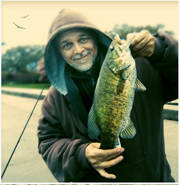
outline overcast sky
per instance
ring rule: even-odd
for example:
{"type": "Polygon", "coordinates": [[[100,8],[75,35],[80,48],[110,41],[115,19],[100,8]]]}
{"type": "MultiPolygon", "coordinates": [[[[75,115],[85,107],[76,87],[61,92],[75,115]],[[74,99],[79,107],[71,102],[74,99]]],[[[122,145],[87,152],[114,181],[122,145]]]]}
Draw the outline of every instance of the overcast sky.
{"type": "Polygon", "coordinates": [[[174,37],[178,38],[178,1],[137,1],[113,1],[115,2],[107,1],[52,1],[54,2],[46,1],[1,1],[1,43],[4,42],[7,44],[1,47],[2,54],[7,49],[13,46],[14,47],[21,45],[41,45],[47,43],[47,39],[48,31],[52,21],[63,8],[73,9],[85,14],[90,19],[103,31],[107,30],[111,30],[115,24],[120,24],[120,25],[125,23],[134,26],[144,26],[149,25],[154,26],[158,24],[163,24],[166,26],[165,30],[172,30],[177,35],[174,37]],[[25,29],[19,29],[12,23],[14,22],[20,26],[27,28],[25,29]],[[20,17],[30,15],[26,18],[22,18],[20,17]]]}

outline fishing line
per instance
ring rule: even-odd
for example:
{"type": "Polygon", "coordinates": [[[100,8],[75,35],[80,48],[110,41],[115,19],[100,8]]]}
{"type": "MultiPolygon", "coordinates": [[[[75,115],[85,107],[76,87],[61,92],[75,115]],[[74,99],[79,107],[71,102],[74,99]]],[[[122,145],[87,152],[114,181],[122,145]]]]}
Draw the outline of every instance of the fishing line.
{"type": "Polygon", "coordinates": [[[15,151],[18,145],[25,130],[31,117],[38,102],[40,98],[45,87],[49,80],[48,78],[47,81],[46,81],[44,86],[38,98],[32,111],[29,117],[23,130],[19,138],[13,151],[9,159],[3,172],[1,176],[1,180],[2,179],[10,162],[12,157],[13,157],[15,151]]]}

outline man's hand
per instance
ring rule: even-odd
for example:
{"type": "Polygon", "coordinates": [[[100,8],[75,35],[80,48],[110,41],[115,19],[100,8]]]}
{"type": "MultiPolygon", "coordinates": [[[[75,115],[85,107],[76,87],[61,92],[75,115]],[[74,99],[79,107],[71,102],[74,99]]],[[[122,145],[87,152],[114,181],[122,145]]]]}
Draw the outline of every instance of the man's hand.
{"type": "Polygon", "coordinates": [[[88,145],[86,149],[85,154],[89,162],[95,170],[99,172],[101,176],[105,177],[106,178],[114,179],[117,177],[113,174],[109,174],[103,169],[111,167],[115,165],[121,161],[123,160],[123,156],[119,156],[124,150],[124,148],[117,148],[105,150],[99,149],[100,145],[100,143],[92,143],[88,145]]]}
{"type": "Polygon", "coordinates": [[[132,55],[134,58],[141,57],[149,57],[154,53],[155,43],[155,38],[151,35],[149,31],[145,30],[140,31],[142,32],[136,33],[131,33],[127,34],[126,38],[131,38],[133,37],[132,43],[131,43],[130,47],[132,54],[132,55]]]}

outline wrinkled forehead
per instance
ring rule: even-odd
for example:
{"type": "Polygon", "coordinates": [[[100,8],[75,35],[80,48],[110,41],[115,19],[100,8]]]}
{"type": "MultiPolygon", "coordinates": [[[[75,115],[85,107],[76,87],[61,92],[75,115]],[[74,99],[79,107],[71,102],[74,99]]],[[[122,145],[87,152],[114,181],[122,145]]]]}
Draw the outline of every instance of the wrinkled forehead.
{"type": "Polygon", "coordinates": [[[80,36],[89,36],[93,38],[95,41],[96,39],[96,34],[94,33],[95,32],[89,29],[82,29],[76,28],[78,29],[74,28],[76,29],[65,30],[67,31],[62,32],[58,35],[56,41],[57,39],[58,43],[64,39],[65,39],[69,38],[68,39],[75,35],[80,36]]]}
{"type": "Polygon", "coordinates": [[[60,34],[60,37],[62,37],[66,35],[69,35],[73,33],[83,33],[88,35],[92,35],[94,32],[88,29],[74,28],[75,29],[70,29],[65,31],[60,34]]]}

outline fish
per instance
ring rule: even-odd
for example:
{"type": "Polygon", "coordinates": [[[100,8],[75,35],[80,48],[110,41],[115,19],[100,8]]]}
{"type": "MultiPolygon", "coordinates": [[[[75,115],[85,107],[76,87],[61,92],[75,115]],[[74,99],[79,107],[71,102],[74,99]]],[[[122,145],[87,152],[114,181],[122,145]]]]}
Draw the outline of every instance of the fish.
{"type": "Polygon", "coordinates": [[[126,40],[120,39],[119,35],[116,34],[109,47],[102,65],[95,90],[92,105],[88,115],[88,121],[87,125],[88,129],[88,134],[89,138],[93,139],[97,139],[100,137],[101,144],[99,149],[111,149],[121,147],[120,139],[119,136],[128,139],[132,139],[136,134],[136,129],[133,123],[130,118],[130,115],[134,101],[135,91],[145,91],[146,87],[137,79],[137,73],[136,68],[135,61],[131,54],[130,45],[133,38],[129,38],[126,40]]]}

